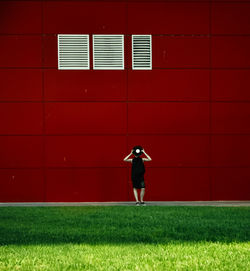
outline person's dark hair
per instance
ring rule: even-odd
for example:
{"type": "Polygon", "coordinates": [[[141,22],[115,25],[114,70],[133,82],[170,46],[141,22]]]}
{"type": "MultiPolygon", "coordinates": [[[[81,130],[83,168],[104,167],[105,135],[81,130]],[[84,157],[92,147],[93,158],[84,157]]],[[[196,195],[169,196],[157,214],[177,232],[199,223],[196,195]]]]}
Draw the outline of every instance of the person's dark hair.
{"type": "Polygon", "coordinates": [[[142,155],[142,150],[143,150],[142,146],[138,145],[133,147],[133,152],[132,152],[135,156],[139,156],[142,155]]]}

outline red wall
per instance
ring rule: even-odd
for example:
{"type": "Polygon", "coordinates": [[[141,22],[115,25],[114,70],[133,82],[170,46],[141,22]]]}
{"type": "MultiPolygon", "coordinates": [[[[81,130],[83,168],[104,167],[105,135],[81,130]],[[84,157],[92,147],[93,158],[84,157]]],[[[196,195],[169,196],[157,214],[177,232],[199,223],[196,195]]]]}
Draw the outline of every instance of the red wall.
{"type": "Polygon", "coordinates": [[[147,188],[145,200],[250,200],[250,41],[250,1],[179,1],[129,1],[0,1],[0,8],[0,180],[0,201],[120,201],[133,200],[130,178],[130,165],[122,161],[136,143],[142,145],[154,161],[146,164],[145,180],[147,188]],[[97,71],[92,69],[88,71],[57,70],[57,34],[99,34],[125,34],[125,71],[97,71]],[[153,71],[136,71],[131,69],[131,34],[152,34],[153,71]]]}

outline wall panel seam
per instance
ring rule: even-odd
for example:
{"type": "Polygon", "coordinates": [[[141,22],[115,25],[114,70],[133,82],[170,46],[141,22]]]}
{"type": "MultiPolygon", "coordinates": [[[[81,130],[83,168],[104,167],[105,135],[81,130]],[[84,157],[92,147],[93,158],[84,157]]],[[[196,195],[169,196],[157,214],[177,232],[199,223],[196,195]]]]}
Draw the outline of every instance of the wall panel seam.
{"type": "Polygon", "coordinates": [[[44,79],[44,63],[45,56],[44,51],[45,53],[44,46],[44,11],[43,13],[44,7],[44,1],[41,1],[41,17],[42,23],[41,21],[42,29],[42,72],[42,95],[43,113],[42,111],[43,119],[43,136],[42,134],[43,140],[42,142],[43,146],[43,159],[42,157],[43,165],[43,186],[44,190],[43,197],[44,202],[46,202],[47,187],[46,172],[46,125],[45,120],[46,122],[45,113],[45,98],[44,79]]]}
{"type": "Polygon", "coordinates": [[[212,0],[210,0],[209,5],[209,69],[210,67],[209,72],[209,134],[210,132],[209,139],[209,149],[208,154],[209,176],[209,199],[210,201],[213,200],[213,189],[212,178],[211,174],[212,174],[211,170],[212,162],[212,135],[211,137],[212,131],[212,69],[212,36],[211,38],[212,30],[212,0]]]}

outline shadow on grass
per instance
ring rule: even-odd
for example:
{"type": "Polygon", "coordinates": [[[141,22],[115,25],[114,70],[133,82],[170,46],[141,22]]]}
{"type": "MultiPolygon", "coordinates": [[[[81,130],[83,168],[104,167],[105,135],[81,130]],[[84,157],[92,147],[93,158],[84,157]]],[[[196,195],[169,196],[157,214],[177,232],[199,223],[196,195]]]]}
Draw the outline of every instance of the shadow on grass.
{"type": "Polygon", "coordinates": [[[161,207],[157,206],[143,207],[128,207],[121,206],[119,207],[35,207],[31,208],[19,207],[6,207],[0,209],[0,245],[8,245],[12,244],[19,245],[76,243],[74,244],[120,244],[133,243],[162,244],[172,242],[199,242],[203,241],[231,243],[232,242],[243,242],[250,241],[250,234],[249,230],[250,220],[250,208],[241,208],[191,207],[161,207]]]}

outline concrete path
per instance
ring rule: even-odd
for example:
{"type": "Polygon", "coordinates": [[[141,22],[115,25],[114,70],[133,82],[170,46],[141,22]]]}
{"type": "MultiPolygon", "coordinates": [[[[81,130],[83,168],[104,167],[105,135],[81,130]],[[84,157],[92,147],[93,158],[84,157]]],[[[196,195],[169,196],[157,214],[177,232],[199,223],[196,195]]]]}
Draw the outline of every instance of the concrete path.
{"type": "MultiPolygon", "coordinates": [[[[135,202],[128,202],[14,202],[12,203],[8,202],[6,203],[0,202],[0,207],[45,207],[52,206],[50,207],[59,206],[135,206],[135,202]]],[[[250,207],[250,201],[149,201],[145,203],[148,206],[205,206],[228,207],[240,207],[244,206],[246,207],[250,207]]]]}

